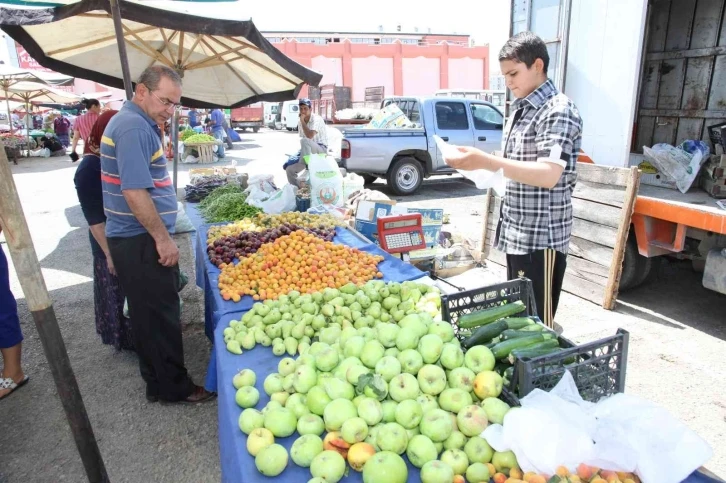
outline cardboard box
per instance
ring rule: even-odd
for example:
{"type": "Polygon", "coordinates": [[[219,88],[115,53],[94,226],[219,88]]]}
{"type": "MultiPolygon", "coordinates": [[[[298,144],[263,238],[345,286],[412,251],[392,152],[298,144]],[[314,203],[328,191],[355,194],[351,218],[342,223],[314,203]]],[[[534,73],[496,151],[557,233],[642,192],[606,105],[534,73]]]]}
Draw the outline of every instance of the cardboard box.
{"type": "Polygon", "coordinates": [[[640,183],[647,185],[672,189],[677,189],[676,182],[664,174],[660,173],[645,157],[644,155],[635,154],[631,154],[629,167],[635,166],[638,167],[641,173],[640,179],[640,183]]]}
{"type": "Polygon", "coordinates": [[[726,198],[726,185],[721,184],[705,176],[701,178],[700,187],[705,191],[711,196],[719,199],[726,198]]]}
{"type": "MultiPolygon", "coordinates": [[[[647,185],[678,190],[678,188],[675,181],[665,174],[661,172],[656,168],[646,159],[644,155],[636,154],[630,154],[630,167],[634,166],[638,167],[641,173],[640,179],[640,183],[647,185]]],[[[701,172],[694,180],[689,191],[695,189],[699,186],[699,179],[701,176],[701,172]]]]}
{"type": "Polygon", "coordinates": [[[720,166],[712,161],[710,161],[702,167],[702,175],[715,180],[726,179],[726,167],[720,166]]]}
{"type": "Polygon", "coordinates": [[[427,246],[432,247],[437,245],[443,222],[443,209],[432,209],[410,208],[396,205],[396,201],[361,201],[358,206],[355,218],[355,229],[362,234],[378,245],[377,221],[378,217],[400,214],[413,213],[420,213],[422,216],[423,230],[427,246]]]}

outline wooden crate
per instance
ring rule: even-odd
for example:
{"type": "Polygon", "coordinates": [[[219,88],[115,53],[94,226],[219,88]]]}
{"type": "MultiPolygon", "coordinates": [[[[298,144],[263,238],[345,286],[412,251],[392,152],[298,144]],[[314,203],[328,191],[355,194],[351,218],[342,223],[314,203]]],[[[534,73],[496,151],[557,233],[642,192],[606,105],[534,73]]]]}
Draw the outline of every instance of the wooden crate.
{"type": "Polygon", "coordinates": [[[185,143],[185,147],[188,147],[194,149],[198,152],[199,156],[199,160],[200,164],[210,164],[215,162],[214,150],[214,146],[220,143],[207,143],[193,144],[185,143]]]}
{"type": "MultiPolygon", "coordinates": [[[[624,253],[639,183],[638,168],[615,168],[590,164],[577,163],[578,181],[572,198],[573,212],[573,224],[563,290],[591,301],[609,310],[613,309],[617,296],[624,253]]],[[[506,255],[492,246],[495,236],[500,210],[500,198],[494,196],[490,193],[485,199],[482,258],[506,267],[506,255]]]]}

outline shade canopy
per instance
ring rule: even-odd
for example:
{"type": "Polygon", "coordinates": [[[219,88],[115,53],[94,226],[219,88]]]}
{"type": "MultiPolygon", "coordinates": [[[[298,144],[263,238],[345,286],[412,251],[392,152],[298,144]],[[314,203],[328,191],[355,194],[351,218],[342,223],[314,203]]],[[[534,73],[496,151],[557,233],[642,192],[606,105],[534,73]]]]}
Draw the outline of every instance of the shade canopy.
{"type": "Polygon", "coordinates": [[[20,102],[34,104],[45,104],[49,103],[60,104],[74,104],[82,99],[78,96],[68,92],[57,89],[51,86],[33,82],[19,82],[10,86],[6,89],[0,90],[0,95],[4,99],[20,102]]]}
{"type": "MultiPolygon", "coordinates": [[[[237,107],[259,101],[282,101],[296,98],[303,84],[318,85],[322,76],[285,56],[264,38],[249,19],[240,18],[241,2],[217,4],[163,1],[143,2],[132,0],[119,0],[125,42],[127,49],[131,78],[136,79],[144,69],[152,65],[166,65],[178,71],[183,78],[183,104],[190,107],[237,107]]],[[[28,53],[42,65],[58,72],[95,81],[112,87],[123,88],[123,75],[119,59],[110,3],[106,0],[82,0],[55,7],[19,7],[0,2],[0,27],[25,48],[28,53]]]]}

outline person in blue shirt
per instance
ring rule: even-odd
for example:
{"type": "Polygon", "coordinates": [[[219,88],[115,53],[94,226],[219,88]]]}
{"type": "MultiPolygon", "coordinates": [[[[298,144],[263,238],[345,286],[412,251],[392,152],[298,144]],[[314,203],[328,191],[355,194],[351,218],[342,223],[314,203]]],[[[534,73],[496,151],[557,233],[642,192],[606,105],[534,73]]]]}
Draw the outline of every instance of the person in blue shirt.
{"type": "Polygon", "coordinates": [[[147,401],[198,403],[212,400],[215,395],[194,384],[184,364],[179,291],[180,287],[179,250],[171,235],[174,233],[178,208],[176,196],[162,147],[160,126],[167,122],[178,107],[182,94],[182,80],[175,71],[165,66],[152,66],[143,71],[136,84],[135,94],[110,121],[101,138],[101,176],[106,224],[105,230],[108,246],[117,275],[128,301],[134,345],[138,354],[141,374],[146,384],[147,401]]]}
{"type": "Polygon", "coordinates": [[[189,125],[192,129],[200,125],[199,121],[198,120],[198,115],[197,110],[193,108],[189,110],[188,115],[189,125]]]}
{"type": "Polygon", "coordinates": [[[218,144],[217,157],[221,159],[225,157],[225,128],[224,130],[225,121],[224,114],[221,109],[214,109],[211,114],[208,126],[210,127],[212,136],[223,144],[218,144]]]}

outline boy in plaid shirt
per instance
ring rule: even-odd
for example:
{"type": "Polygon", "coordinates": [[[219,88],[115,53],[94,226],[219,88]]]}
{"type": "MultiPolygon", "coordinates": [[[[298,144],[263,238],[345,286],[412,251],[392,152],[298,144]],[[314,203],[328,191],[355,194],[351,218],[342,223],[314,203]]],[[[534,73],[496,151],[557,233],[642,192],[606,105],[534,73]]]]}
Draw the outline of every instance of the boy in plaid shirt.
{"type": "Polygon", "coordinates": [[[503,137],[503,156],[495,156],[471,147],[458,147],[458,156],[454,159],[447,158],[447,163],[454,168],[467,170],[484,169],[495,171],[502,169],[508,180],[505,194],[502,199],[500,216],[494,246],[506,254],[508,280],[523,276],[532,280],[539,317],[549,326],[553,326],[566,266],[566,259],[572,227],[572,206],[571,197],[576,181],[576,163],[581,143],[582,120],[577,109],[570,99],[558,91],[547,75],[549,59],[545,43],[531,32],[523,32],[509,39],[499,53],[500,66],[508,87],[517,99],[513,102],[503,137]]]}

